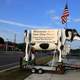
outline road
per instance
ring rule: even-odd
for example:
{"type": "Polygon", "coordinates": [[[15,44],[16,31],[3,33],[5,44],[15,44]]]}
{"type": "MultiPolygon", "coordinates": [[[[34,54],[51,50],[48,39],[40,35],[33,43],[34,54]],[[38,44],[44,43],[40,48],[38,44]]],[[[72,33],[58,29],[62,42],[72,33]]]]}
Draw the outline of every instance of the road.
{"type": "Polygon", "coordinates": [[[19,64],[20,57],[24,57],[23,56],[24,53],[20,52],[6,52],[8,53],[4,52],[0,52],[0,69],[7,67],[11,66],[10,67],[17,65],[18,64],[19,64]]]}

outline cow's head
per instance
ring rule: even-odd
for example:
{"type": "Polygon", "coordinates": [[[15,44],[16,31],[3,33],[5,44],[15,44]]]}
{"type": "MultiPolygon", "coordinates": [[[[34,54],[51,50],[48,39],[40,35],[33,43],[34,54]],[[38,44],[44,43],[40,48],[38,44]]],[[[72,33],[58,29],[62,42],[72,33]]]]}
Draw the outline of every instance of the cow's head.
{"type": "Polygon", "coordinates": [[[66,29],[65,31],[66,39],[71,41],[76,40],[80,40],[80,35],[78,33],[75,29],[66,29]]]}

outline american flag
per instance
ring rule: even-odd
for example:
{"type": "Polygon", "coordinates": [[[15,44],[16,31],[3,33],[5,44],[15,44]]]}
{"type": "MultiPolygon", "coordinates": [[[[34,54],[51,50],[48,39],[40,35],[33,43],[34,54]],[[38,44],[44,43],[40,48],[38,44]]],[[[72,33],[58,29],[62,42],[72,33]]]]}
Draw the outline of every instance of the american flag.
{"type": "Polygon", "coordinates": [[[63,24],[67,22],[67,17],[69,16],[69,12],[67,4],[66,3],[63,14],[61,17],[62,21],[62,25],[63,24]]]}

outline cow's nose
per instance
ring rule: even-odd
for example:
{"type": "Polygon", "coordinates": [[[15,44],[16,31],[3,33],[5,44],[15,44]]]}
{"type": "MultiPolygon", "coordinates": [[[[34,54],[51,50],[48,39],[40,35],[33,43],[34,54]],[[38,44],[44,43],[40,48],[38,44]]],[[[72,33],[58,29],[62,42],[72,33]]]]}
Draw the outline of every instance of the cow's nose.
{"type": "Polygon", "coordinates": [[[48,49],[49,45],[48,43],[42,43],[41,45],[40,43],[40,48],[44,49],[48,49]]]}

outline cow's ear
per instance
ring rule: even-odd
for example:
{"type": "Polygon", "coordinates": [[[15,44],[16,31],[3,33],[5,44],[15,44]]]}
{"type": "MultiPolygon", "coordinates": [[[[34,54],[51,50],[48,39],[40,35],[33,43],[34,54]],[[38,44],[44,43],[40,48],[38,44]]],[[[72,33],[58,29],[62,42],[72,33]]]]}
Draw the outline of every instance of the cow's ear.
{"type": "Polygon", "coordinates": [[[74,34],[75,36],[79,36],[80,38],[80,36],[76,29],[73,29],[74,34]]]}
{"type": "Polygon", "coordinates": [[[79,35],[76,29],[72,29],[74,30],[72,31],[74,35],[74,36],[78,36],[79,35]]]}

